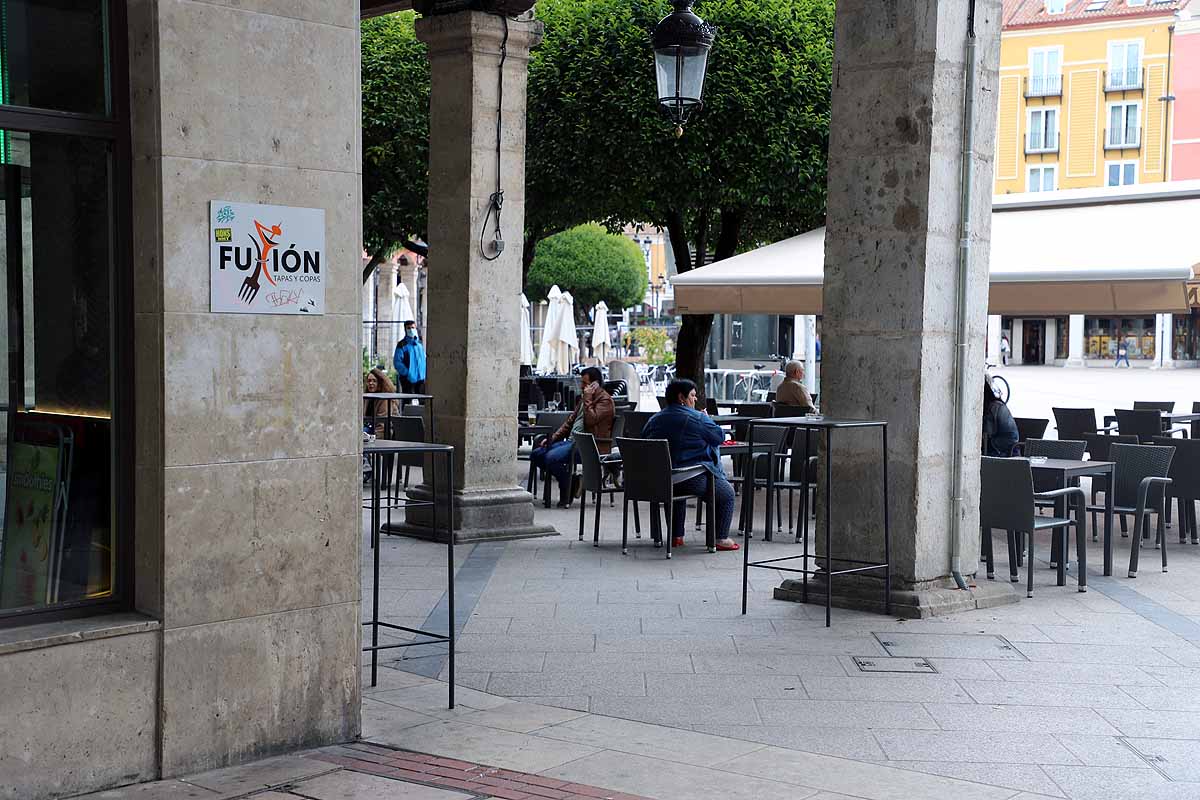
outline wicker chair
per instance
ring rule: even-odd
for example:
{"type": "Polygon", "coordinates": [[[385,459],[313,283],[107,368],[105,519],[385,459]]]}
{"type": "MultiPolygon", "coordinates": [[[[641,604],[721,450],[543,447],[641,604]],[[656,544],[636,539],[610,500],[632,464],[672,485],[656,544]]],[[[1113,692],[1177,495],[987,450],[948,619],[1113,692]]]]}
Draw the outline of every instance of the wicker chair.
{"type": "MultiPolygon", "coordinates": [[[[606,485],[605,478],[606,459],[600,455],[595,436],[585,433],[576,433],[573,437],[582,471],[578,478],[581,482],[579,528],[578,535],[579,541],[583,541],[586,509],[588,493],[592,495],[595,507],[594,546],[599,547],[600,518],[603,494],[614,495],[623,491],[619,485],[606,485]]],[[[635,503],[635,527],[637,538],[641,538],[640,517],[635,503]]]]}
{"type": "Polygon", "coordinates": [[[1154,445],[1174,448],[1175,452],[1170,465],[1169,476],[1172,482],[1168,488],[1167,495],[1168,502],[1173,499],[1177,501],[1179,522],[1179,542],[1186,543],[1189,533],[1192,544],[1200,544],[1200,534],[1197,529],[1196,503],[1200,500],[1200,440],[1193,439],[1181,440],[1166,436],[1156,438],[1154,445]]]}
{"type": "MultiPolygon", "coordinates": [[[[1115,464],[1112,486],[1114,512],[1134,515],[1134,534],[1131,544],[1130,562],[1128,576],[1135,579],[1138,566],[1138,556],[1148,516],[1152,513],[1158,514],[1156,541],[1162,552],[1162,570],[1167,571],[1167,558],[1165,538],[1163,534],[1165,501],[1165,487],[1170,485],[1169,471],[1174,449],[1170,447],[1124,444],[1114,444],[1110,449],[1110,459],[1115,464]]],[[[1088,511],[1104,511],[1102,506],[1089,506],[1088,511]]]]}
{"type": "MultiPolygon", "coordinates": [[[[652,520],[657,523],[659,505],[663,506],[666,528],[656,531],[651,527],[656,547],[666,546],[666,559],[671,558],[674,505],[675,500],[685,496],[675,493],[678,484],[705,474],[707,469],[700,465],[676,468],[672,466],[669,444],[666,439],[642,439],[620,438],[615,441],[623,456],[624,472],[622,554],[627,555],[629,503],[651,503],[652,520]]],[[[710,524],[706,537],[710,553],[715,551],[715,530],[710,524]]],[[[710,481],[707,496],[710,509],[715,505],[710,481]]]]}
{"type": "Polygon", "coordinates": [[[1052,408],[1055,421],[1058,439],[1082,440],[1084,435],[1097,432],[1095,408],[1052,408]]]}

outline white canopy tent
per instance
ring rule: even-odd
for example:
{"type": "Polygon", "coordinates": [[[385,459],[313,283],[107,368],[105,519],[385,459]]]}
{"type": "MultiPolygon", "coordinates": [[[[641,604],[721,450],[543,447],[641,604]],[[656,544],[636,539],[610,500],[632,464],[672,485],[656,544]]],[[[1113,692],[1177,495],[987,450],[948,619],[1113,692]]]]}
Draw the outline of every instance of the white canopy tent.
{"type": "Polygon", "coordinates": [[[531,365],[535,364],[531,327],[530,304],[523,292],[520,296],[521,315],[520,322],[520,344],[521,348],[520,365],[531,365]]]}
{"type": "Polygon", "coordinates": [[[557,350],[559,341],[558,332],[561,315],[561,290],[554,284],[547,294],[547,312],[544,323],[536,364],[536,371],[540,373],[553,373],[556,369],[558,358],[557,350]]]}
{"type": "Polygon", "coordinates": [[[611,336],[608,321],[608,306],[601,300],[593,309],[592,354],[602,364],[608,361],[612,353],[611,336]]]}
{"type": "MultiPolygon", "coordinates": [[[[1188,281],[1194,280],[1194,265],[1200,264],[1200,238],[1193,233],[1200,218],[1200,182],[1190,181],[1162,190],[1161,185],[1138,187],[1138,191],[1078,190],[1059,192],[1049,201],[1029,195],[997,197],[993,205],[990,266],[989,313],[1031,316],[1065,314],[1186,313],[1188,309],[1188,281]]],[[[672,278],[677,309],[682,313],[821,314],[824,273],[824,227],[672,278]]]]}

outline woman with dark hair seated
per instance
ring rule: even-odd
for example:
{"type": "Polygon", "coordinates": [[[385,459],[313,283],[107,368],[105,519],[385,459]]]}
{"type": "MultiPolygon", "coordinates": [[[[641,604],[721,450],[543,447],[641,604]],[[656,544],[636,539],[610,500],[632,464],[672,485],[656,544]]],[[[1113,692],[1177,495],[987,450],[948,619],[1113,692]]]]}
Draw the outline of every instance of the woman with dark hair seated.
{"type": "Polygon", "coordinates": [[[1009,457],[1018,441],[1019,433],[1014,419],[1005,403],[996,396],[989,381],[984,380],[983,426],[982,430],[983,438],[982,454],[986,456],[999,457],[1009,457]]]}
{"type": "MultiPolygon", "coordinates": [[[[665,393],[667,406],[648,420],[642,432],[642,439],[666,439],[669,444],[673,467],[704,466],[713,476],[715,486],[716,548],[723,551],[738,550],[740,545],[728,538],[735,501],[735,494],[720,465],[719,447],[726,437],[721,428],[705,414],[695,409],[697,397],[696,384],[689,380],[681,379],[669,383],[665,393]]],[[[673,516],[672,547],[678,547],[683,545],[686,510],[686,499],[676,501],[673,516]]],[[[677,485],[680,493],[705,494],[707,490],[707,477],[702,475],[677,485]]]]}

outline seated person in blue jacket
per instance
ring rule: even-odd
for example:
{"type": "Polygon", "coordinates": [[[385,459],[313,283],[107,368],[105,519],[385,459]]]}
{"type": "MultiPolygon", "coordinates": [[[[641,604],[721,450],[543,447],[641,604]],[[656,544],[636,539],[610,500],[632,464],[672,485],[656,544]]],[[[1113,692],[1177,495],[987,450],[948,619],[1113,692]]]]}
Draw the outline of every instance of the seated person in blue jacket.
{"type": "MultiPolygon", "coordinates": [[[[673,468],[701,465],[713,475],[715,484],[716,549],[724,551],[739,550],[739,545],[728,537],[735,501],[735,494],[721,467],[719,449],[725,438],[725,432],[703,412],[696,410],[697,392],[695,383],[685,378],[670,382],[665,393],[668,405],[648,420],[642,432],[642,439],[666,439],[669,444],[673,468]]],[[[678,547],[683,544],[686,510],[686,498],[675,502],[673,513],[672,547],[678,547]]],[[[704,495],[707,489],[707,477],[702,475],[677,485],[677,492],[704,495]]]]}

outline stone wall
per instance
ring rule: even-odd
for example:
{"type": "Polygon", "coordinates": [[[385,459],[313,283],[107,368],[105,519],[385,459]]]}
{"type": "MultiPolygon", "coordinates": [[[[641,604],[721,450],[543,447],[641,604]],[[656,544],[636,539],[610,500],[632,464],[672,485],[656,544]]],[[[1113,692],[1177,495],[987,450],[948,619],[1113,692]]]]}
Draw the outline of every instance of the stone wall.
{"type": "Polygon", "coordinates": [[[359,371],[361,211],[358,3],[354,0],[243,0],[235,4],[194,0],[130,0],[134,183],[135,346],[137,354],[137,607],[162,620],[161,709],[161,769],[163,777],[235,763],[292,748],[354,737],[359,729],[359,371]],[[326,211],[327,312],[321,317],[220,315],[208,312],[207,243],[208,202],[215,199],[322,208],[326,211]]]}

